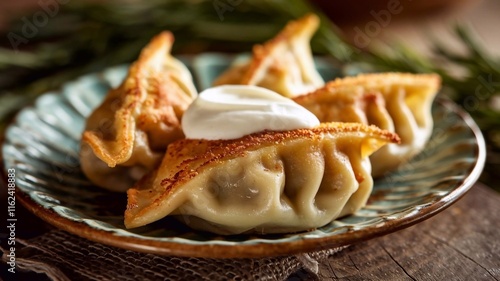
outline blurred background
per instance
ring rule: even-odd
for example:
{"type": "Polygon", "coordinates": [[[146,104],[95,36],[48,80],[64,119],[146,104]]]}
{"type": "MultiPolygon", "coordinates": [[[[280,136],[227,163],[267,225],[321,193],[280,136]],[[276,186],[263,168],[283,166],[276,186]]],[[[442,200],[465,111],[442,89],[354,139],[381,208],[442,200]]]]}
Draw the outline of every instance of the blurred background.
{"type": "Polygon", "coordinates": [[[500,192],[500,176],[495,172],[500,170],[500,43],[500,1],[492,0],[353,0],[349,1],[311,0],[154,0],[147,1],[129,0],[114,1],[96,0],[79,1],[72,0],[0,0],[0,116],[3,129],[18,109],[28,104],[39,95],[83,74],[98,71],[111,66],[133,61],[143,46],[156,34],[165,29],[171,30],[176,37],[174,54],[193,54],[210,51],[225,52],[248,52],[253,44],[267,40],[283,27],[286,22],[309,12],[319,13],[323,24],[311,42],[315,54],[329,56],[342,69],[358,69],[362,71],[388,71],[437,72],[444,78],[443,94],[448,95],[471,114],[484,132],[488,145],[487,165],[481,181],[500,192]]]}

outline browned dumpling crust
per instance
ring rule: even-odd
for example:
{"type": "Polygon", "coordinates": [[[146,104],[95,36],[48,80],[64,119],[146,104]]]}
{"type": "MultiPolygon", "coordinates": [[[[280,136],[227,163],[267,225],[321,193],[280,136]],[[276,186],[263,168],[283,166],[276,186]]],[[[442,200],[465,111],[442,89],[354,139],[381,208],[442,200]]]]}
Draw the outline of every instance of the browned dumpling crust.
{"type": "Polygon", "coordinates": [[[367,74],[354,77],[339,78],[308,94],[293,98],[296,102],[311,111],[322,122],[355,122],[377,126],[383,129],[398,134],[401,139],[401,144],[390,144],[382,148],[371,156],[372,170],[374,176],[378,177],[397,168],[400,164],[405,162],[420,152],[425,146],[432,132],[433,126],[431,111],[432,103],[440,88],[441,80],[439,76],[435,74],[380,73],[382,74],[367,74]]]}
{"type": "Polygon", "coordinates": [[[251,60],[241,65],[234,65],[215,80],[214,85],[238,84],[245,85],[255,85],[267,88],[287,97],[292,97],[306,93],[324,85],[324,82],[315,67],[310,46],[310,40],[319,25],[319,19],[316,15],[308,14],[302,18],[288,23],[284,29],[276,36],[262,45],[255,45],[253,49],[253,54],[251,60]]]}
{"type": "Polygon", "coordinates": [[[386,143],[399,141],[398,136],[373,126],[351,123],[326,123],[312,129],[301,129],[281,132],[269,131],[248,135],[238,139],[217,141],[184,139],[171,143],[160,166],[128,190],[128,203],[125,215],[125,225],[129,228],[143,226],[169,215],[177,215],[194,228],[224,234],[234,234],[248,232],[270,233],[304,231],[322,226],[341,216],[351,214],[365,205],[373,186],[368,156],[386,143]]]}
{"type": "Polygon", "coordinates": [[[169,32],[163,32],[155,37],[142,51],[138,60],[130,67],[128,75],[119,87],[110,91],[101,105],[88,117],[82,139],[81,162],[83,171],[92,182],[99,186],[116,191],[124,191],[149,170],[153,169],[160,161],[168,144],[183,137],[180,122],[183,112],[197,95],[190,73],[182,63],[171,56],[170,51],[175,37],[169,32]]]}

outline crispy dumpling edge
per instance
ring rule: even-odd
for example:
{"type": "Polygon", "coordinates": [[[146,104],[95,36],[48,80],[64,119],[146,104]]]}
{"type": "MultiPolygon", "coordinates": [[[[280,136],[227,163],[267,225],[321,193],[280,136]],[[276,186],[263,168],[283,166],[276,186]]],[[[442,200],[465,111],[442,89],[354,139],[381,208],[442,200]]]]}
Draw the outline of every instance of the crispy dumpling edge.
{"type": "Polygon", "coordinates": [[[315,99],[319,96],[328,95],[328,89],[340,87],[349,87],[358,86],[365,87],[370,85],[370,83],[386,84],[393,83],[392,81],[397,81],[397,84],[415,85],[424,82],[429,82],[429,86],[435,89],[434,94],[435,94],[439,91],[441,83],[441,77],[437,74],[415,74],[409,73],[388,72],[382,73],[360,74],[356,76],[348,76],[336,79],[328,82],[323,86],[309,93],[292,98],[299,104],[303,104],[309,101],[315,102],[315,99]]]}
{"type": "MultiPolygon", "coordinates": [[[[317,29],[320,21],[318,16],[314,14],[308,14],[300,18],[290,22],[274,37],[262,44],[254,45],[251,59],[247,64],[232,66],[224,72],[214,81],[213,85],[234,84],[242,84],[246,85],[255,84],[255,79],[259,77],[263,67],[270,63],[269,60],[273,60],[276,53],[280,52],[286,42],[292,40],[296,40],[295,37],[306,36],[309,41],[312,36],[317,29]]],[[[309,73],[311,80],[318,80],[314,83],[325,83],[318,73],[309,73]]],[[[317,71],[312,64],[313,69],[311,71],[317,71]]]]}
{"type": "MultiPolygon", "coordinates": [[[[115,89],[111,89],[106,98],[100,106],[93,111],[95,112],[105,105],[106,100],[119,95],[119,91],[127,91],[121,104],[126,104],[126,106],[122,105],[114,114],[114,127],[122,128],[122,134],[117,134],[114,141],[121,149],[117,151],[112,151],[106,148],[105,142],[110,140],[104,140],[103,133],[95,130],[85,130],[82,135],[82,141],[91,147],[93,153],[110,167],[114,167],[119,164],[125,163],[131,156],[133,149],[135,136],[134,132],[136,128],[135,122],[128,119],[134,119],[134,110],[133,105],[140,102],[142,95],[134,94],[129,93],[134,92],[147,91],[146,82],[151,73],[149,73],[149,69],[162,66],[154,66],[155,63],[165,60],[157,56],[163,56],[168,57],[174,40],[173,34],[168,31],[164,31],[152,39],[148,45],[142,50],[137,61],[131,66],[125,79],[119,87],[115,89]]],[[[192,89],[189,89],[191,97],[193,96],[192,89]]]]}

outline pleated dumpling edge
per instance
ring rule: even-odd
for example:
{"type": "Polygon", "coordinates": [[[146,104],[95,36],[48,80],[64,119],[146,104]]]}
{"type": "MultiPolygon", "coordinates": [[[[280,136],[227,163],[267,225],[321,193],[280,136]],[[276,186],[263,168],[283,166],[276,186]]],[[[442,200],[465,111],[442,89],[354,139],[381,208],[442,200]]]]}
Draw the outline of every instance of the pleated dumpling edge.
{"type": "Polygon", "coordinates": [[[128,205],[125,214],[125,226],[131,228],[145,225],[174,214],[193,228],[223,234],[234,234],[250,232],[267,233],[279,233],[304,231],[320,227],[340,216],[351,214],[365,205],[373,186],[369,161],[366,157],[386,143],[400,141],[396,135],[372,126],[352,123],[326,123],[312,129],[302,129],[280,132],[269,131],[248,135],[240,139],[212,141],[204,140],[180,140],[170,145],[160,166],[128,191],[128,205]]]}

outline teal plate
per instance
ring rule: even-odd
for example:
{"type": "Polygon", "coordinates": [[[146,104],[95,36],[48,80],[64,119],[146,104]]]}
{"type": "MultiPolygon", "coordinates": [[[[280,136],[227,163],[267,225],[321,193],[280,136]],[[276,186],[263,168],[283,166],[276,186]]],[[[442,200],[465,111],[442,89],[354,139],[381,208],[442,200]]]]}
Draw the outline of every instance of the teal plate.
{"type": "MultiPolygon", "coordinates": [[[[483,168],[485,159],[485,144],[479,128],[470,117],[449,100],[438,96],[433,106],[434,130],[425,150],[395,172],[375,182],[374,190],[366,206],[351,216],[344,217],[314,231],[279,235],[245,235],[223,236],[192,230],[176,220],[168,218],[138,229],[126,230],[123,224],[123,214],[126,204],[126,196],[97,188],[88,181],[80,170],[78,154],[81,133],[84,128],[85,118],[102,100],[109,89],[118,85],[127,73],[127,65],[108,69],[101,73],[88,75],[66,84],[59,91],[47,93],[36,100],[35,104],[22,110],[12,125],[7,129],[3,151],[5,169],[15,169],[18,200],[36,215],[59,228],[94,241],[131,250],[161,254],[198,257],[229,258],[259,257],[285,255],[344,246],[396,231],[426,219],[444,209],[460,198],[477,180],[483,168]]],[[[184,61],[193,73],[198,89],[206,88],[217,75],[227,67],[232,58],[221,54],[205,54],[184,61]]],[[[318,59],[316,63],[321,74],[328,80],[343,74],[340,70],[332,67],[325,59],[318,59]]]]}

